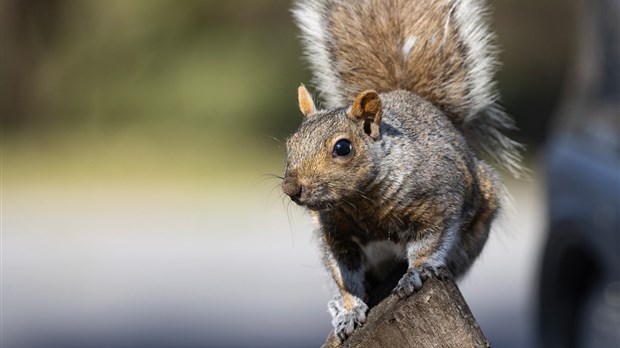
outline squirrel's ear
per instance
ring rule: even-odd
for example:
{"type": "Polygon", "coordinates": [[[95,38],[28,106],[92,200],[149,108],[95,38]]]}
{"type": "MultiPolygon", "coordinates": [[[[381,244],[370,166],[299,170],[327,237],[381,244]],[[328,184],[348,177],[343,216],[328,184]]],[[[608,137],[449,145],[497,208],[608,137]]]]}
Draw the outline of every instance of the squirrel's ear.
{"type": "Polygon", "coordinates": [[[367,90],[362,92],[355,98],[348,114],[352,118],[356,120],[363,120],[364,132],[372,138],[376,140],[379,136],[379,126],[382,116],[382,108],[381,101],[378,94],[373,90],[367,90]]]}
{"type": "Polygon", "coordinates": [[[302,83],[298,89],[298,101],[300,110],[305,117],[310,117],[316,112],[316,108],[312,97],[308,91],[302,83]]]}

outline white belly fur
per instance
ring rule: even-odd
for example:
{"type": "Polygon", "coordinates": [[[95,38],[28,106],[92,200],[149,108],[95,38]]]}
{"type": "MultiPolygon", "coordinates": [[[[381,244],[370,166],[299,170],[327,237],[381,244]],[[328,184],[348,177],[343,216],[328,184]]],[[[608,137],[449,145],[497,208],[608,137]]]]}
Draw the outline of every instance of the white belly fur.
{"type": "Polygon", "coordinates": [[[366,269],[375,269],[381,265],[384,261],[390,261],[395,259],[402,260],[406,258],[405,245],[395,243],[391,241],[373,241],[364,246],[361,246],[363,252],[365,256],[366,265],[366,269]]]}

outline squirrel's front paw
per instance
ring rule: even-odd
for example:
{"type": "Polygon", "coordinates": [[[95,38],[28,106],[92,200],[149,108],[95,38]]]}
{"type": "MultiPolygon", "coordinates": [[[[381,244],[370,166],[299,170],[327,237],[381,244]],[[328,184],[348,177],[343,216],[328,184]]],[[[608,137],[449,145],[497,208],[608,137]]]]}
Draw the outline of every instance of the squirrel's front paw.
{"type": "Polygon", "coordinates": [[[336,295],[332,300],[328,302],[328,311],[333,319],[335,319],[339,313],[343,312],[344,310],[342,298],[340,295],[336,295]]]}
{"type": "Polygon", "coordinates": [[[329,310],[333,317],[332,322],[336,336],[342,341],[343,341],[352,334],[355,328],[361,326],[366,320],[366,314],[368,307],[365,303],[360,300],[356,300],[356,303],[351,310],[347,311],[342,306],[341,299],[336,298],[328,303],[329,310]]]}
{"type": "Polygon", "coordinates": [[[411,269],[409,269],[402,277],[393,291],[399,298],[403,298],[409,296],[415,291],[422,287],[422,280],[418,271],[411,269]]]}

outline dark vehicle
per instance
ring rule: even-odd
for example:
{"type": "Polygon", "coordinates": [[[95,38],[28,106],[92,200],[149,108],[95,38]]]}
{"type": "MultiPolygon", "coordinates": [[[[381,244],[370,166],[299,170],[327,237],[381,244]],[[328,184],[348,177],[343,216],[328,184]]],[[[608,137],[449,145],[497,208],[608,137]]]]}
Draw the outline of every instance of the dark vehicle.
{"type": "Polygon", "coordinates": [[[548,190],[548,232],[540,278],[538,316],[539,346],[547,348],[562,347],[620,347],[620,1],[613,0],[581,1],[581,26],[577,62],[555,129],[546,147],[544,163],[548,190]]]}

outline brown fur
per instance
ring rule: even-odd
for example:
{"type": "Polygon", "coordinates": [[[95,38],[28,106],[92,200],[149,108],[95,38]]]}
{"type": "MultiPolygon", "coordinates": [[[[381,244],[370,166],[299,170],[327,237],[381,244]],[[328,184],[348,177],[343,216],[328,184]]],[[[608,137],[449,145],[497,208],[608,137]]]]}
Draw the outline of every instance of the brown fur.
{"type": "Polygon", "coordinates": [[[365,320],[367,290],[400,263],[406,262],[408,268],[393,293],[405,297],[422,286],[422,282],[440,267],[446,267],[457,277],[466,272],[483,248],[498,210],[500,185],[495,172],[480,158],[479,148],[510,164],[519,159],[514,144],[500,132],[513,124],[497,106],[492,75],[494,64],[490,35],[484,27],[483,10],[476,0],[299,0],[295,15],[302,29],[321,89],[331,108],[317,111],[310,94],[302,84],[298,90],[299,108],[306,117],[300,127],[287,141],[287,161],[282,188],[296,203],[309,209],[315,219],[325,265],[332,275],[340,294],[329,305],[336,334],[343,340],[365,320]]]}
{"type": "Polygon", "coordinates": [[[514,123],[497,102],[499,97],[493,77],[498,66],[494,36],[488,29],[486,10],[482,0],[298,0],[293,12],[300,27],[307,57],[312,66],[317,87],[330,107],[338,107],[351,102],[360,91],[370,89],[383,93],[396,90],[407,90],[415,93],[439,107],[464,134],[472,148],[508,170],[515,176],[522,175],[520,146],[502,133],[516,129],[514,123]]]}
{"type": "Polygon", "coordinates": [[[335,3],[331,8],[330,20],[333,39],[332,47],[334,60],[340,75],[346,100],[352,100],[361,89],[374,89],[380,93],[400,89],[413,91],[443,109],[447,113],[455,116],[467,114],[463,111],[469,106],[462,103],[468,90],[466,75],[465,49],[453,26],[448,25],[451,2],[445,1],[370,0],[360,2],[358,6],[353,3],[335,3]],[[415,43],[405,59],[402,50],[407,37],[416,37],[415,43]],[[352,11],[356,16],[366,18],[366,22],[350,22],[352,11]],[[366,52],[381,52],[381,55],[371,55],[366,52]],[[366,14],[367,9],[372,7],[372,13],[366,14]],[[447,15],[437,17],[438,13],[447,15]]]}

